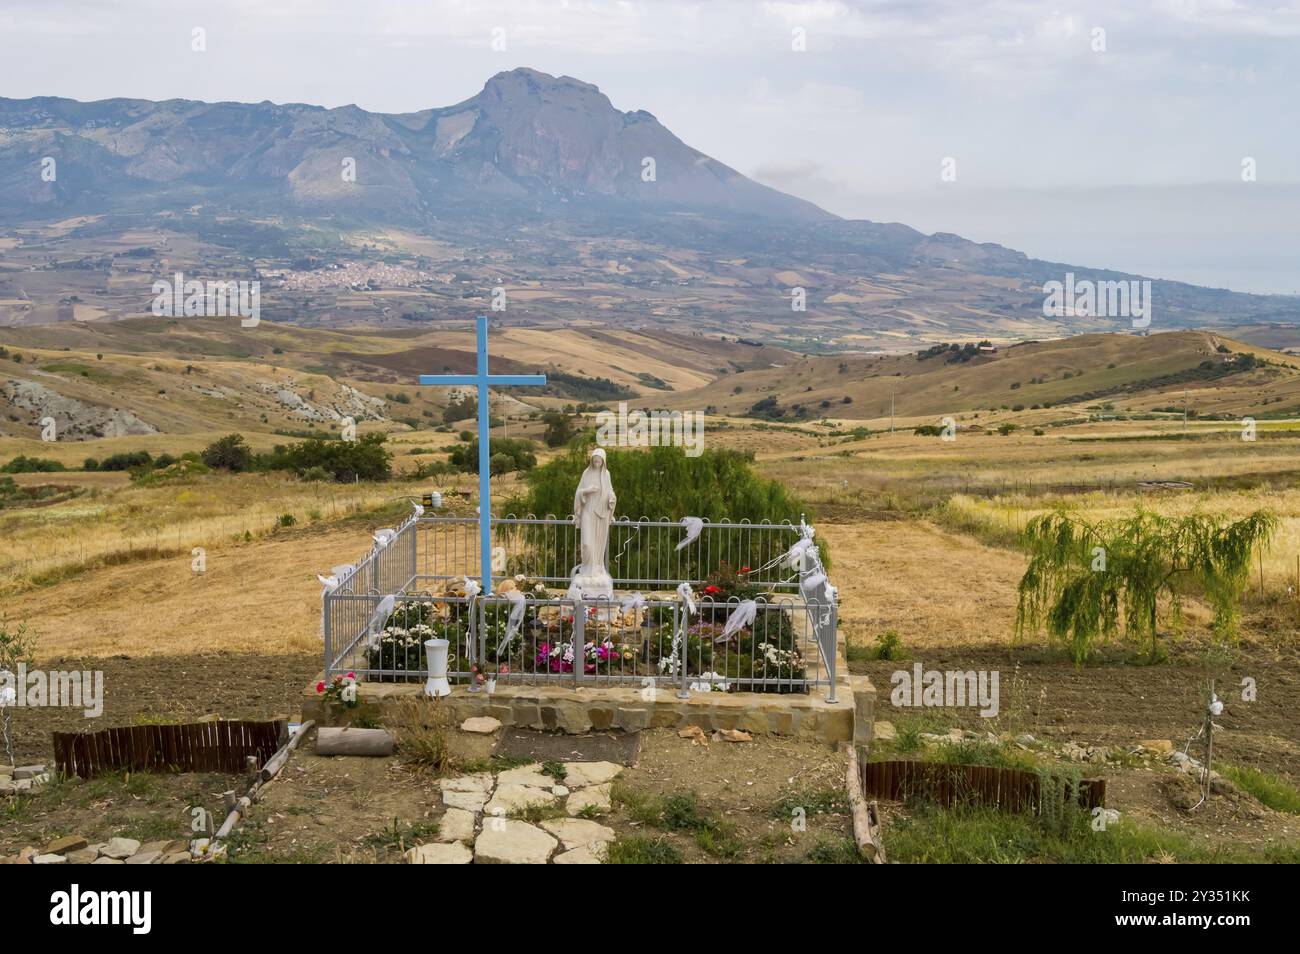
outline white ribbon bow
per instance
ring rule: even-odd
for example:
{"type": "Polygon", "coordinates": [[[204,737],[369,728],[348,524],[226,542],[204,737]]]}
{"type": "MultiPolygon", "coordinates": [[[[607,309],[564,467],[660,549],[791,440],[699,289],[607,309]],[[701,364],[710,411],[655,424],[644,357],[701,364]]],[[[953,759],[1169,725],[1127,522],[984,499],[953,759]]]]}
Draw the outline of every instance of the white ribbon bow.
{"type": "Polygon", "coordinates": [[[755,600],[749,599],[740,602],[729,616],[721,634],[714,639],[714,643],[725,641],[744,627],[752,625],[756,619],[757,605],[755,600]]]}
{"type": "Polygon", "coordinates": [[[783,560],[789,569],[796,570],[801,569],[803,554],[808,550],[815,547],[810,537],[803,537],[792,546],[787,552],[783,558],[783,560]]]}
{"type": "Polygon", "coordinates": [[[634,619],[638,611],[646,605],[645,597],[637,590],[623,599],[620,604],[620,612],[625,619],[631,613],[634,619]]]}
{"type": "Polygon", "coordinates": [[[696,540],[699,537],[705,522],[701,518],[690,516],[682,517],[681,525],[686,528],[686,536],[676,545],[676,551],[680,551],[696,540]]]}
{"type": "Polygon", "coordinates": [[[396,600],[394,595],[387,595],[378,603],[369,620],[369,631],[376,632],[382,629],[384,624],[394,611],[396,600]]]}
{"type": "Polygon", "coordinates": [[[508,648],[518,633],[526,611],[526,597],[524,593],[516,589],[510,589],[501,594],[512,603],[507,623],[506,633],[496,647],[495,656],[499,661],[503,650],[508,648]]]}
{"type": "Polygon", "coordinates": [[[696,609],[695,596],[689,582],[683,582],[677,587],[676,591],[679,597],[684,601],[689,615],[695,615],[696,609]]]}

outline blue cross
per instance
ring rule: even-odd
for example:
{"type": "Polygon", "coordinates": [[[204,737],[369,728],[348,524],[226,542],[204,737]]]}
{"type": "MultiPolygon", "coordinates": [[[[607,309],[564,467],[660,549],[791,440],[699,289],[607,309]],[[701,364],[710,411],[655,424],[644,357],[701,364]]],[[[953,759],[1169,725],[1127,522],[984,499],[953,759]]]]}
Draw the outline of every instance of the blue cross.
{"type": "Polygon", "coordinates": [[[420,385],[447,386],[460,386],[473,385],[477,386],[478,419],[479,520],[481,547],[481,572],[482,590],[485,595],[492,592],[491,557],[491,535],[489,386],[542,386],[546,384],[546,375],[489,375],[487,339],[487,316],[477,316],[476,321],[477,345],[477,372],[473,375],[419,375],[420,385]]]}

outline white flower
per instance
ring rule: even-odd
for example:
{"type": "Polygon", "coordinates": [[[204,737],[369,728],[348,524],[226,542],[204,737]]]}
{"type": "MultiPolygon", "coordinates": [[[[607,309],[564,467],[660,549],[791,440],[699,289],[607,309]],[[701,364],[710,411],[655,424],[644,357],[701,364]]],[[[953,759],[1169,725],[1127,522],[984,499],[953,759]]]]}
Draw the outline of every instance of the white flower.
{"type": "Polygon", "coordinates": [[[709,692],[713,691],[728,692],[729,684],[721,674],[711,671],[700,673],[698,682],[692,683],[690,687],[691,691],[709,692]]]}
{"type": "Polygon", "coordinates": [[[341,698],[344,703],[353,703],[357,701],[357,686],[355,682],[349,681],[345,683],[341,692],[341,698]]]}

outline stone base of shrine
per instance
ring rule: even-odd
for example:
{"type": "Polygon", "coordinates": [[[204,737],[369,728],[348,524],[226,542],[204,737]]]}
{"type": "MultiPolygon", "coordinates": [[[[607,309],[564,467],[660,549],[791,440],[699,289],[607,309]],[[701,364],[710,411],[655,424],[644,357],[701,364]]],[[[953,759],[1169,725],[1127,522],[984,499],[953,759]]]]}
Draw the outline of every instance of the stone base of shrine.
{"type": "MultiPolygon", "coordinates": [[[[472,692],[459,685],[437,703],[447,709],[449,719],[457,723],[474,716],[491,716],[508,726],[574,734],[612,730],[635,731],[652,728],[683,728],[696,725],[707,732],[735,728],[749,733],[801,737],[836,743],[858,741],[860,745],[870,734],[877,692],[865,676],[839,677],[836,703],[826,701],[827,687],[817,687],[812,693],[692,692],[689,699],[678,698],[674,688],[657,688],[652,697],[641,688],[579,687],[552,685],[498,685],[494,693],[472,692]]],[[[310,685],[303,706],[303,717],[328,725],[364,719],[385,722],[385,710],[406,700],[423,698],[423,683],[361,683],[358,706],[347,710],[338,704],[326,705],[310,685]]]]}

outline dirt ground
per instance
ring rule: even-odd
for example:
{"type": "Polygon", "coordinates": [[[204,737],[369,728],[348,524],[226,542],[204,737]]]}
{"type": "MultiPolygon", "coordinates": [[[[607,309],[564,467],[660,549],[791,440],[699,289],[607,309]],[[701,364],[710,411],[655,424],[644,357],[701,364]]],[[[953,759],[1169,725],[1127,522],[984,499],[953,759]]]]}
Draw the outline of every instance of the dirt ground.
{"type": "MultiPolygon", "coordinates": [[[[717,742],[698,747],[669,729],[642,732],[639,758],[619,779],[619,789],[643,798],[695,793],[703,807],[732,828],[736,852],[727,861],[773,862],[799,860],[820,842],[845,839],[852,825],[837,803],[827,810],[824,801],[840,801],[847,756],[826,745],[764,736],[749,744],[717,742]],[[792,807],[807,801],[807,825],[792,826],[792,807]]],[[[394,759],[317,757],[309,741],[264,791],[264,797],[230,843],[232,862],[398,863],[405,847],[428,840],[443,810],[437,776],[394,759]]],[[[80,833],[93,842],[120,835],[144,840],[189,838],[190,809],[199,805],[221,816],[221,791],[242,787],[241,778],[213,775],[137,775],[57,782],[41,795],[14,806],[0,826],[0,855],[13,854],[26,845],[39,846],[63,834],[80,833]]],[[[623,836],[646,834],[672,843],[687,861],[712,861],[688,834],[651,831],[618,806],[601,820],[623,836]]],[[[466,771],[490,767],[494,738],[449,731],[453,751],[466,771]]]]}
{"type": "Polygon", "coordinates": [[[900,720],[935,711],[891,706],[891,674],[922,664],[925,670],[998,670],[1001,700],[998,717],[983,718],[975,708],[944,709],[934,715],[950,726],[996,732],[1029,733],[1042,740],[1060,743],[1072,740],[1086,745],[1134,745],[1141,740],[1170,739],[1179,749],[1199,727],[1209,680],[1214,679],[1225,708],[1217,722],[1223,729],[1215,735],[1216,759],[1285,776],[1300,783],[1300,718],[1296,717],[1295,702],[1300,685],[1300,649],[1275,653],[1256,648],[1242,650],[1231,660],[1214,661],[1189,655],[1161,665],[1133,666],[1116,662],[1077,667],[1034,646],[1021,650],[978,645],[961,647],[928,648],[914,652],[904,661],[851,662],[851,671],[868,673],[878,692],[876,719],[900,720]],[[1255,679],[1257,695],[1254,702],[1243,702],[1241,684],[1246,676],[1255,679]]]}
{"type": "Polygon", "coordinates": [[[208,655],[115,656],[104,658],[38,658],[41,666],[51,670],[103,671],[104,677],[103,716],[97,720],[86,719],[81,709],[47,707],[12,709],[18,765],[51,758],[51,732],[95,731],[104,728],[160,721],[183,722],[214,714],[226,719],[266,719],[298,714],[302,691],[321,670],[321,656],[301,654],[270,655],[229,653],[208,655]]]}
{"type": "MultiPolygon", "coordinates": [[[[1115,658],[1079,668],[1037,646],[1023,649],[979,645],[923,648],[901,661],[851,662],[850,670],[868,674],[879,692],[876,717],[901,727],[910,723],[940,734],[955,726],[980,732],[1028,734],[1053,747],[1067,743],[1133,749],[1140,741],[1168,739],[1180,752],[1199,727],[1208,683],[1213,678],[1226,708],[1216,722],[1214,765],[1252,768],[1300,784],[1300,723],[1293,706],[1300,683],[1300,656],[1294,648],[1281,653],[1255,647],[1239,651],[1230,659],[1214,659],[1198,653],[1176,654],[1169,663],[1135,667],[1115,658]],[[900,670],[911,672],[917,662],[926,670],[998,670],[1002,705],[997,717],[983,718],[975,708],[918,709],[890,704],[891,675],[900,670]],[[1247,675],[1257,681],[1256,701],[1243,702],[1241,684],[1247,675]]],[[[1179,809],[1196,784],[1167,765],[1135,763],[1084,765],[1087,775],[1107,779],[1106,806],[1158,830],[1176,832],[1208,847],[1234,848],[1297,843],[1300,838],[1300,816],[1274,812],[1244,793],[1214,797],[1194,814],[1179,809]]],[[[885,835],[901,807],[884,805],[885,835]]],[[[1189,751],[1201,758],[1200,742],[1189,751]]]]}

